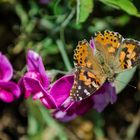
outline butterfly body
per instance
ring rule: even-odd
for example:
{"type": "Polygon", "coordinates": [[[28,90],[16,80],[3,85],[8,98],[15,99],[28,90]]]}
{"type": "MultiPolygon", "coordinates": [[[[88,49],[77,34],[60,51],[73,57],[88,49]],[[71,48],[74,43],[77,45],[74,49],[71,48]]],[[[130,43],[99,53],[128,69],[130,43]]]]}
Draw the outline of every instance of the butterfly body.
{"type": "Polygon", "coordinates": [[[91,42],[95,44],[90,44],[85,40],[82,41],[78,43],[78,45],[75,50],[74,55],[74,61],[76,72],[75,70],[75,75],[74,82],[70,95],[74,101],[80,101],[88,97],[96,92],[106,81],[110,82],[114,82],[115,78],[115,76],[119,73],[132,68],[138,64],[139,64],[140,60],[140,44],[138,41],[131,39],[125,39],[118,33],[116,32],[106,31],[103,33],[105,34],[97,33],[94,39],[93,38],[91,42]],[[93,47],[90,46],[93,45],[93,47]]]}
{"type": "Polygon", "coordinates": [[[99,54],[99,51],[97,56],[96,54],[96,56],[97,60],[101,68],[103,76],[106,77],[107,81],[112,82],[113,82],[115,77],[114,68],[115,70],[113,63],[114,62],[108,63],[107,63],[103,57],[99,54]]]}

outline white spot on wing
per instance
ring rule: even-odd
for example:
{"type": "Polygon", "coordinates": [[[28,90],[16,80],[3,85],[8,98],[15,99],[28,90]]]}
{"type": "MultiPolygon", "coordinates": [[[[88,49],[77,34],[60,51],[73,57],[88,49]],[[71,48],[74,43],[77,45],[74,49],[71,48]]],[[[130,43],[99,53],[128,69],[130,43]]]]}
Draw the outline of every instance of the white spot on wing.
{"type": "Polygon", "coordinates": [[[86,89],[84,89],[84,93],[87,95],[90,95],[90,91],[89,93],[86,89]]]}
{"type": "Polygon", "coordinates": [[[86,95],[90,95],[90,92],[87,92],[86,95]]]}
{"type": "Polygon", "coordinates": [[[84,88],[84,93],[85,93],[89,92],[85,89],[84,88]]]}
{"type": "Polygon", "coordinates": [[[81,88],[80,84],[78,87],[79,91],[81,88]]]}
{"type": "Polygon", "coordinates": [[[98,85],[96,84],[95,83],[93,80],[92,85],[96,88],[98,88],[98,85]]]}

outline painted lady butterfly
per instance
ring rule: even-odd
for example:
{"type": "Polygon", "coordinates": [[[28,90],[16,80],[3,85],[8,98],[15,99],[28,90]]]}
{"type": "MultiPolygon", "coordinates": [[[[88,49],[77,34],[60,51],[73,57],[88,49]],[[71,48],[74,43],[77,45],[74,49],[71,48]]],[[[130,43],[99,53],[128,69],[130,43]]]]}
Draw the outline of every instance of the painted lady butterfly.
{"type": "Polygon", "coordinates": [[[132,68],[137,65],[140,61],[140,42],[132,39],[124,39],[119,33],[110,31],[104,31],[104,35],[100,32],[99,32],[95,34],[95,38],[93,39],[95,47],[94,49],[91,48],[89,43],[85,40],[79,42],[74,52],[74,56],[75,74],[74,82],[70,95],[71,96],[73,100],[78,101],[82,100],[88,97],[96,91],[103,85],[105,81],[112,82],[114,81],[116,74],[120,73],[124,71],[132,68]]]}

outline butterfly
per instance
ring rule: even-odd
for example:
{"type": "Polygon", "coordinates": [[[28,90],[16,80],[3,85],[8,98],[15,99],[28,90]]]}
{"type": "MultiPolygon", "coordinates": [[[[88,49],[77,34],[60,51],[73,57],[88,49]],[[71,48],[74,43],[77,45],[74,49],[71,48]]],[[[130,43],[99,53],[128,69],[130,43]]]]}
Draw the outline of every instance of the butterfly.
{"type": "Polygon", "coordinates": [[[74,83],[72,88],[70,92],[70,97],[75,101],[80,101],[88,97],[96,92],[106,81],[110,82],[114,82],[115,78],[117,74],[130,69],[134,67],[138,64],[140,63],[140,42],[133,39],[127,39],[129,38],[124,39],[118,32],[108,31],[104,31],[104,33],[99,32],[95,33],[95,36],[92,41],[93,45],[93,49],[88,42],[88,41],[84,40],[80,41],[77,46],[74,52],[74,64],[75,68],[74,77],[74,83]]]}

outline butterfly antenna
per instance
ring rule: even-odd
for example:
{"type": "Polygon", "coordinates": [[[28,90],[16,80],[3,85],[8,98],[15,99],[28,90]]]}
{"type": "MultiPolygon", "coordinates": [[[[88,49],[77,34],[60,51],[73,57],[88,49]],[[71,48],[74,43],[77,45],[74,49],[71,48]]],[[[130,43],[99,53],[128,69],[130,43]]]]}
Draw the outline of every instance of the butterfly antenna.
{"type": "MultiPolygon", "coordinates": [[[[123,84],[126,84],[126,83],[117,79],[114,80],[117,81],[123,84]]],[[[135,89],[136,89],[136,86],[130,85],[132,84],[127,84],[129,86],[135,89]]]]}

